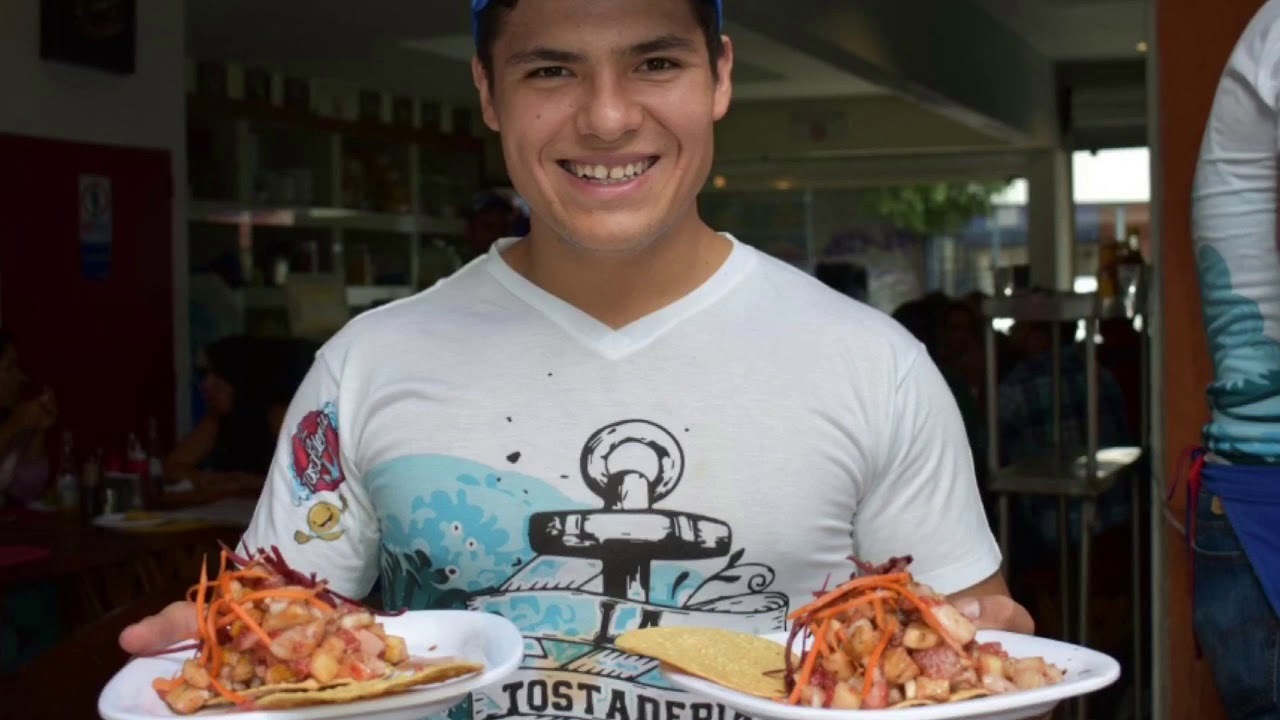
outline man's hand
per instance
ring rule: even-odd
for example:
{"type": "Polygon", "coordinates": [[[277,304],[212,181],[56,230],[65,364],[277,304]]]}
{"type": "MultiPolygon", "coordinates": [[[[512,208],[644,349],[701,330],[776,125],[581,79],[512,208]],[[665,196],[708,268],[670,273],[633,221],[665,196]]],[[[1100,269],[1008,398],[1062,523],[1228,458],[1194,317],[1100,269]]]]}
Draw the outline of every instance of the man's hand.
{"type": "Polygon", "coordinates": [[[1008,588],[1001,574],[997,573],[970,588],[949,596],[948,601],[978,629],[1002,630],[1025,634],[1034,634],[1035,628],[1034,621],[1027,610],[1011,598],[1008,588]]]}
{"type": "Polygon", "coordinates": [[[196,616],[194,604],[181,600],[171,604],[159,613],[146,618],[124,629],[119,638],[120,647],[131,655],[144,655],[160,652],[171,646],[193,638],[196,630],[196,616]]]}
{"type": "Polygon", "coordinates": [[[1004,630],[1024,634],[1034,634],[1035,628],[1034,622],[1028,611],[1007,595],[984,595],[958,598],[952,601],[957,610],[972,622],[977,629],[1004,630]]]}

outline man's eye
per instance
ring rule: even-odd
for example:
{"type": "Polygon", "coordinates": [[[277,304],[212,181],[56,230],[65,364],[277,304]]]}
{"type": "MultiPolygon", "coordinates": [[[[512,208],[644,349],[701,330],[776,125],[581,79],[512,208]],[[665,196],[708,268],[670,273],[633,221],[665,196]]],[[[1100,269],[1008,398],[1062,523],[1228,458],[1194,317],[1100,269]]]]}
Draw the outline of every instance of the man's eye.
{"type": "Polygon", "coordinates": [[[674,69],[679,66],[674,62],[665,58],[651,58],[646,60],[642,64],[642,70],[649,72],[657,72],[674,69]]]}
{"type": "Polygon", "coordinates": [[[549,66],[534,69],[529,73],[528,77],[533,78],[557,78],[567,76],[568,72],[566,68],[559,66],[549,66]]]}

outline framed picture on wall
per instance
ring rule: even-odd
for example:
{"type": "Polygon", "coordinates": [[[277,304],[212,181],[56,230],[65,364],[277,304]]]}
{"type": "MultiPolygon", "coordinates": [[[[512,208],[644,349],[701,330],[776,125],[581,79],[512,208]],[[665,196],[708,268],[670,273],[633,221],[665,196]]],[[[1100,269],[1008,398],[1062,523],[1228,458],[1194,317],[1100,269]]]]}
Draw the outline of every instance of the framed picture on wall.
{"type": "Polygon", "coordinates": [[[71,64],[118,74],[133,74],[136,69],[136,0],[40,0],[40,57],[45,60],[71,64]]]}

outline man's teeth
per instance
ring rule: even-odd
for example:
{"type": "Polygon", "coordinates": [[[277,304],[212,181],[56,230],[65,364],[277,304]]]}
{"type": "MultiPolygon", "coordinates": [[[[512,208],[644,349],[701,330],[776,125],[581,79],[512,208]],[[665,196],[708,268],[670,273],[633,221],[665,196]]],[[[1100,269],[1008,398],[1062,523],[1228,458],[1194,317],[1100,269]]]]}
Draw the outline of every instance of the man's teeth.
{"type": "Polygon", "coordinates": [[[615,166],[606,166],[601,164],[567,163],[568,169],[574,174],[579,177],[607,184],[626,181],[639,176],[649,169],[653,163],[652,159],[615,166]]]}

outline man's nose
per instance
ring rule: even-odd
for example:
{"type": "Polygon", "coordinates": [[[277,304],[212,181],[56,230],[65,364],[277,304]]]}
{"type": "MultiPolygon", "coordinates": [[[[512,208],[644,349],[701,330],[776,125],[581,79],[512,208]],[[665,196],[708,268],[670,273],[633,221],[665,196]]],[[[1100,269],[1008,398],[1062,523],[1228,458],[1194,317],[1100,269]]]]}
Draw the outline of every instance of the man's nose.
{"type": "Polygon", "coordinates": [[[617,141],[640,126],[643,120],[643,109],[629,91],[626,81],[610,75],[601,74],[592,79],[586,86],[586,95],[579,109],[577,120],[577,128],[580,133],[593,136],[605,142],[617,141]]]}

